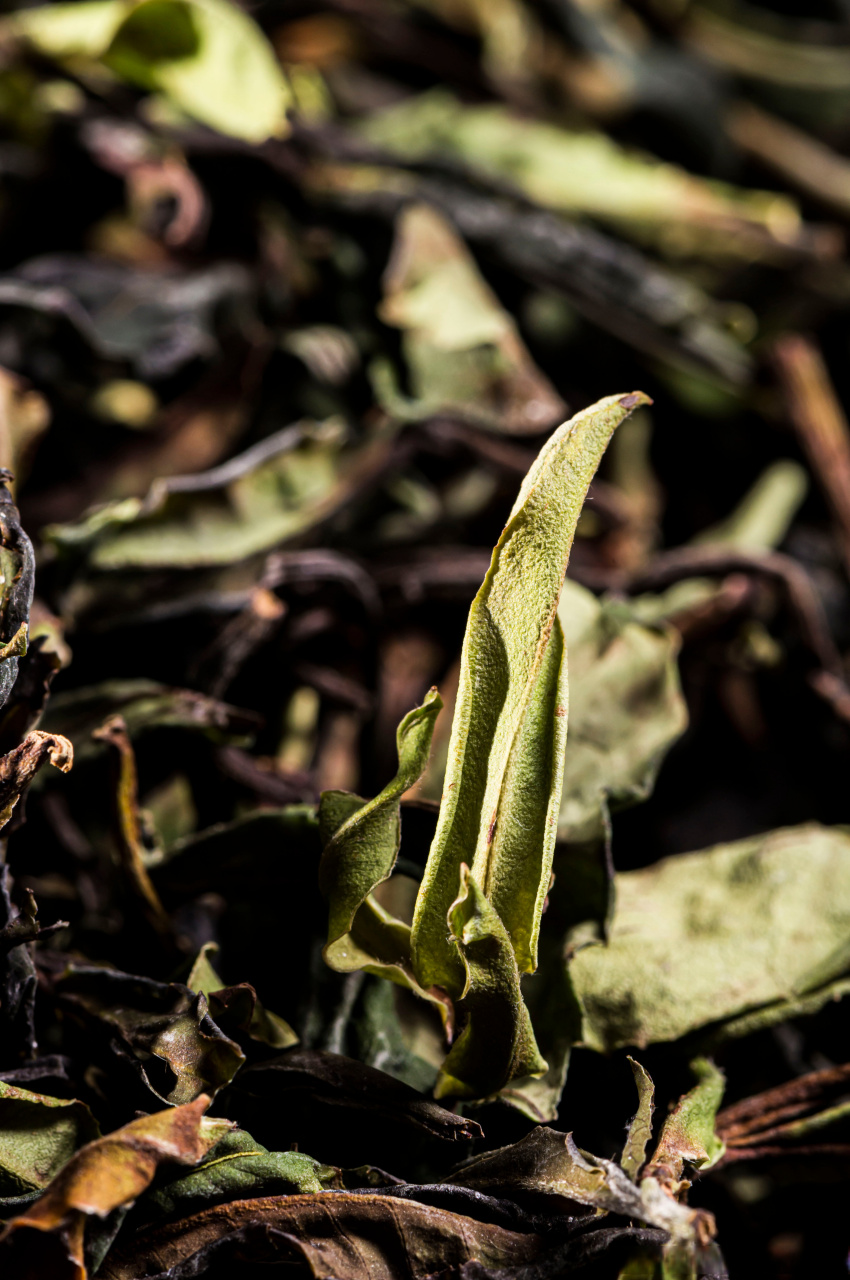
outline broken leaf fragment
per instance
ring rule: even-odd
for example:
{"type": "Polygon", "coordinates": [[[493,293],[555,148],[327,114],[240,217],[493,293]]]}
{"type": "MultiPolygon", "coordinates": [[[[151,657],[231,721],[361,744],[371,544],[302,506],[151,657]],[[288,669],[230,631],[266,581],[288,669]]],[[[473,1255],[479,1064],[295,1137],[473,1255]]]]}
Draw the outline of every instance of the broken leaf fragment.
{"type": "Polygon", "coordinates": [[[48,762],[62,773],[67,773],[72,768],[74,757],[73,745],[65,736],[33,729],[21,744],[0,758],[0,830],[8,823],[17,804],[44,763],[48,762]]]}
{"type": "Polygon", "coordinates": [[[629,1124],[626,1141],[620,1159],[620,1166],[635,1183],[646,1159],[646,1150],[652,1136],[652,1119],[654,1107],[654,1084],[642,1064],[629,1057],[637,1089],[639,1101],[637,1112],[629,1124]]]}
{"type": "Polygon", "coordinates": [[[407,401],[393,384],[390,368],[372,371],[377,390],[388,411],[402,417],[424,418],[439,413],[454,413],[495,430],[539,432],[560,419],[566,406],[549,382],[536,367],[512,320],[481,276],[472,255],[450,223],[432,207],[422,204],[407,206],[397,218],[395,242],[383,282],[384,297],[378,311],[381,320],[403,331],[402,346],[413,398],[407,401]]]}
{"type": "Polygon", "coordinates": [[[692,1169],[706,1169],[717,1163],[725,1151],[723,1141],[716,1135],[716,1118],[725,1087],[725,1076],[712,1062],[704,1058],[697,1058],[691,1064],[691,1070],[696,1079],[694,1087],[681,1098],[665,1120],[656,1149],[645,1171],[646,1178],[653,1177],[672,1194],[677,1194],[680,1188],[683,1171],[686,1166],[692,1169]]]}

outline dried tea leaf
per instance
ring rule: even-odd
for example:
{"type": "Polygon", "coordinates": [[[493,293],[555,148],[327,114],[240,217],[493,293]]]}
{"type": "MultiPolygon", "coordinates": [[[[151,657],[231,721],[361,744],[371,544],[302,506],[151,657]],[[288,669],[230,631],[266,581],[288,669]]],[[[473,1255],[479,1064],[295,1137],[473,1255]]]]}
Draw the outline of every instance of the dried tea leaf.
{"type": "Polygon", "coordinates": [[[283,429],[218,467],[198,475],[175,476],[155,481],[144,500],[132,498],[100,507],[74,524],[52,526],[46,534],[56,547],[67,553],[85,553],[90,567],[99,570],[208,567],[226,565],[269,550],[313,528],[346,505],[360,489],[374,482],[390,464],[398,428],[390,426],[356,442],[338,419],[319,424],[301,423],[283,429]]]}
{"type": "Polygon", "coordinates": [[[379,378],[373,370],[376,387],[388,410],[401,417],[424,418],[440,412],[455,413],[496,430],[538,432],[560,420],[566,407],[547,379],[538,371],[513,322],[480,274],[471,254],[451,224],[429,205],[409,205],[398,215],[393,251],[383,280],[384,298],[377,313],[384,322],[403,330],[402,350],[408,368],[413,400],[405,400],[398,388],[383,385],[390,372],[379,378]]]}
{"type": "Polygon", "coordinates": [[[446,931],[447,914],[455,896],[463,862],[489,898],[512,938],[521,970],[534,970],[540,918],[549,882],[566,731],[565,678],[553,671],[557,647],[543,663],[553,629],[559,644],[556,610],[575,527],[591,477],[615,427],[647,397],[637,393],[609,398],[579,414],[555,432],[526,476],[481,588],[471,607],[464,643],[460,681],[451,738],[443,802],[414,917],[412,943],[415,971],[424,986],[440,985],[456,996],[465,985],[466,974],[446,931]],[[533,703],[548,694],[547,731],[538,745],[521,731],[533,703]],[[533,812],[533,828],[527,832],[514,816],[514,805],[533,812]],[[532,804],[524,793],[528,787],[534,794],[532,804]]]}
{"type": "Polygon", "coordinates": [[[396,775],[374,799],[365,801],[348,793],[324,792],[320,800],[319,819],[324,846],[319,871],[319,886],[329,902],[328,940],[323,954],[330,966],[346,971],[353,967],[349,961],[347,941],[353,929],[357,943],[356,917],[377,885],[388,879],[396,862],[401,838],[400,800],[403,794],[418,781],[427,764],[435,719],[443,705],[436,689],[431,689],[423,703],[405,716],[397,730],[398,769],[396,775]]]}
{"type": "Polygon", "coordinates": [[[408,1085],[375,1068],[334,1053],[318,1050],[296,1048],[272,1060],[246,1068],[239,1079],[242,1087],[280,1104],[280,1100],[289,1092],[305,1094],[334,1107],[366,1110],[384,1125],[418,1129],[436,1138],[449,1141],[466,1140],[482,1136],[482,1130],[476,1121],[447,1110],[408,1085]]]}
{"type": "Polygon", "coordinates": [[[0,758],[0,830],[8,823],[18,802],[25,793],[41,766],[47,761],[62,773],[68,773],[73,766],[74,752],[71,742],[64,736],[33,729],[21,744],[0,758]]]}
{"type": "Polygon", "coordinates": [[[43,730],[66,737],[74,744],[76,765],[86,764],[105,750],[104,742],[94,737],[96,730],[111,716],[119,714],[131,739],[150,729],[172,728],[201,732],[215,741],[248,745],[261,720],[256,714],[233,707],[190,689],[178,689],[147,679],[121,679],[76,689],[52,697],[40,722],[43,730]]]}
{"type": "Polygon", "coordinates": [[[286,131],[285,112],[291,101],[289,86],[262,31],[244,11],[224,0],[87,0],[81,4],[56,4],[17,14],[8,27],[45,55],[61,61],[98,60],[124,80],[164,94],[176,108],[222,133],[256,143],[286,131]]]}
{"type": "Polygon", "coordinates": [[[358,126],[368,139],[409,160],[444,156],[461,160],[490,177],[510,182],[538,205],[568,214],[585,213],[609,222],[631,235],[699,255],[771,256],[805,242],[805,233],[795,201],[769,191],[753,191],[699,178],[652,156],[625,150],[606,134],[592,130],[578,131],[521,116],[502,105],[465,106],[442,87],[384,110],[358,126]]]}
{"type": "Polygon", "coordinates": [[[634,619],[627,604],[599,600],[582,586],[566,580],[558,609],[569,657],[570,683],[569,725],[558,826],[558,838],[578,843],[603,838],[607,825],[607,807],[618,808],[644,799],[651,793],[662,759],[687,726],[687,708],[681,691],[676,660],[679,644],[678,634],[668,628],[650,629],[634,619]]]}
{"type": "Polygon", "coordinates": [[[211,1016],[220,1026],[223,1022],[225,1031],[234,1020],[236,1028],[246,1032],[251,1038],[278,1050],[286,1049],[298,1043],[298,1036],[284,1019],[266,1009],[257,998],[254,988],[248,984],[226,988],[215,970],[209,957],[220,949],[216,943],[207,943],[201,948],[185,984],[194,992],[203,994],[208,998],[211,1016]],[[234,996],[246,995],[246,1002],[238,1001],[239,1014],[235,1019],[234,996]]]}
{"type": "Polygon", "coordinates": [[[626,1141],[620,1159],[620,1168],[636,1183],[646,1158],[646,1149],[652,1135],[652,1119],[654,1107],[654,1085],[649,1075],[640,1063],[629,1057],[639,1097],[638,1110],[629,1125],[626,1141]]]}
{"type": "Polygon", "coordinates": [[[35,1190],[42,1190],[79,1147],[99,1137],[99,1128],[89,1109],[83,1102],[49,1097],[0,1080],[0,1197],[20,1196],[35,1190]]]}
{"type": "Polygon", "coordinates": [[[26,1256],[30,1266],[37,1266],[35,1259],[43,1260],[44,1272],[61,1280],[87,1280],[83,1252],[86,1218],[92,1215],[103,1219],[117,1208],[132,1201],[148,1187],[161,1162],[196,1164],[230,1127],[228,1120],[209,1120],[203,1116],[210,1099],[202,1094],[192,1103],[138,1119],[116,1131],[89,1143],[71,1158],[49,1184],[43,1195],[23,1214],[10,1220],[0,1238],[0,1256],[13,1273],[26,1256]],[[43,1233],[52,1237],[51,1241],[37,1239],[43,1233]]]}
{"type": "Polygon", "coordinates": [[[601,1051],[673,1040],[692,1032],[707,1031],[715,1037],[782,1020],[807,1001],[815,1008],[832,994],[830,984],[847,972],[847,939],[850,922],[850,837],[842,830],[808,823],[694,853],[670,857],[642,870],[617,875],[616,908],[608,946],[584,947],[569,962],[570,977],[582,1009],[582,1042],[601,1051]]]}
{"type": "Polygon", "coordinates": [[[510,939],[500,917],[465,865],[461,866],[461,891],[448,913],[449,925],[467,976],[455,1008],[462,1029],[443,1064],[435,1090],[435,1096],[479,1097],[494,1094],[511,1080],[542,1075],[548,1068],[537,1047],[529,1015],[521,994],[519,972],[510,939]]]}
{"type": "Polygon", "coordinates": [[[269,1152],[247,1133],[238,1129],[224,1135],[207,1154],[203,1164],[184,1175],[179,1175],[147,1193],[140,1208],[151,1216],[174,1218],[197,1212],[213,1204],[259,1197],[314,1193],[342,1186],[340,1171],[333,1166],[325,1165],[298,1151],[269,1152]]]}
{"type": "Polygon", "coordinates": [[[71,964],[54,988],[66,1010],[75,1012],[86,1024],[126,1048],[141,1079],[158,1098],[173,1105],[186,1104],[201,1095],[212,1096],[228,1083],[246,1060],[239,1046],[225,1035],[210,1016],[206,997],[178,984],[168,984],[82,964],[71,964]]]}
{"type": "Polygon", "coordinates": [[[645,1171],[645,1178],[653,1177],[673,1194],[677,1194],[685,1165],[695,1169],[708,1169],[719,1160],[725,1151],[724,1143],[716,1134],[716,1119],[725,1087],[725,1075],[706,1058],[697,1058],[691,1064],[691,1069],[697,1080],[696,1086],[681,1098],[665,1120],[657,1146],[645,1171]]]}
{"type": "Polygon", "coordinates": [[[252,1223],[277,1230],[268,1234],[276,1260],[298,1262],[310,1277],[361,1280],[367,1267],[370,1280],[408,1280],[442,1272],[474,1257],[484,1265],[515,1266],[532,1260],[541,1249],[541,1237],[532,1233],[520,1233],[420,1203],[377,1195],[327,1192],[316,1195],[291,1195],[238,1201],[215,1207],[178,1222],[140,1232],[122,1248],[113,1251],[99,1274],[106,1280],[129,1280],[133,1277],[165,1271],[200,1251],[203,1247],[252,1223]]]}
{"type": "Polygon", "coordinates": [[[113,776],[113,800],[115,836],[120,860],[128,883],[147,919],[156,931],[165,937],[171,936],[171,922],[152,883],[145,864],[145,848],[142,837],[142,817],[139,805],[136,759],[124,720],[118,714],[109,718],[92,735],[96,741],[105,743],[110,750],[113,776]]]}

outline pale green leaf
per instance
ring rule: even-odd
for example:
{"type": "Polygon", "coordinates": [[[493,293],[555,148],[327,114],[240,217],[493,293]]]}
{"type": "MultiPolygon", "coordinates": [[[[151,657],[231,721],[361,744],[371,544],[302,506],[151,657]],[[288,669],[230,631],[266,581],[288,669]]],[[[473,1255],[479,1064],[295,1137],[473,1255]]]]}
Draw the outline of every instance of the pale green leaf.
{"type": "Polygon", "coordinates": [[[329,903],[328,946],[336,943],[350,931],[356,914],[374,888],[390,876],[398,854],[401,830],[400,797],[418,780],[427,764],[434,722],[443,704],[436,689],[431,689],[421,706],[415,708],[404,717],[397,731],[398,769],[396,775],[375,798],[365,802],[347,793],[325,792],[321,798],[319,818],[324,847],[319,872],[319,884],[329,903]]]}
{"type": "Polygon", "coordinates": [[[86,58],[100,61],[118,76],[144,88],[161,92],[177,109],[223,133],[257,143],[287,131],[286,111],[291,102],[291,91],[269,43],[256,23],[239,7],[228,0],[89,0],[81,4],[50,5],[16,14],[9,26],[43,54],[62,60],[86,58]]]}
{"type": "Polygon", "coordinates": [[[481,276],[472,255],[450,224],[429,205],[410,205],[399,216],[393,250],[383,283],[384,297],[378,312],[383,322],[403,330],[402,347],[414,399],[404,400],[388,368],[373,369],[376,389],[390,411],[406,418],[421,418],[441,412],[454,412],[497,430],[538,432],[562,418],[565,403],[536,367],[512,320],[481,276]]]}
{"type": "Polygon", "coordinates": [[[654,156],[625,149],[604,132],[585,128],[578,130],[524,116],[500,104],[466,106],[444,88],[438,88],[378,112],[359,127],[369,140],[409,160],[434,157],[458,160],[491,178],[512,184],[538,205],[572,215],[583,213],[605,220],[639,239],[655,239],[664,250],[671,246],[701,256],[740,254],[750,257],[782,251],[800,240],[803,229],[797,204],[786,196],[763,190],[749,190],[698,177],[654,156]]]}
{"type": "Polygon", "coordinates": [[[79,1147],[99,1136],[98,1127],[87,1106],[81,1101],[59,1099],[38,1094],[0,1080],[0,1196],[19,1196],[45,1187],[79,1147]]]}
{"type": "Polygon", "coordinates": [[[616,876],[616,909],[608,945],[582,948],[570,962],[570,976],[582,1009],[582,1042],[605,1053],[618,1047],[669,1041],[698,1031],[716,1038],[766,1025],[819,1006],[828,995],[844,993],[848,983],[837,983],[850,967],[850,836],[842,829],[809,824],[665,859],[645,869],[616,876]]]}
{"type": "Polygon", "coordinates": [[[90,566],[100,570],[222,566],[271,549],[304,532],[346,505],[368,478],[385,468],[396,433],[391,427],[355,444],[341,422],[329,421],[322,424],[302,423],[286,428],[211,471],[194,476],[172,477],[155,482],[144,500],[131,499],[106,505],[72,524],[52,526],[47,536],[62,551],[86,551],[90,566]]]}
{"type": "MultiPolygon", "coordinates": [[[[554,788],[545,806],[548,815],[559,794],[561,761],[553,771],[553,761],[563,752],[563,728],[556,727],[546,734],[539,759],[520,732],[532,702],[552,629],[575,528],[591,478],[614,429],[646,396],[636,393],[608,398],[573,417],[552,435],[526,476],[485,578],[472,605],[464,641],[460,680],[438,825],[415,910],[412,939],[414,964],[422,986],[438,985],[457,995],[466,982],[463,968],[446,932],[446,918],[460,880],[460,866],[467,863],[478,886],[494,886],[493,906],[516,924],[515,895],[533,893],[534,915],[522,920],[526,943],[521,963],[533,969],[539,920],[548,886],[556,831],[554,821],[530,835],[515,818],[523,787],[533,787],[539,804],[541,779],[549,779],[554,788]],[[494,846],[503,865],[493,867],[494,846]]],[[[564,705],[551,698],[549,714],[562,723],[564,705]]],[[[543,680],[550,695],[553,689],[552,666],[547,666],[543,680]]]]}
{"type": "Polygon", "coordinates": [[[650,629],[635,620],[628,605],[598,599],[580,585],[566,581],[557,612],[564,629],[571,680],[569,726],[558,826],[558,838],[576,843],[603,838],[609,803],[614,809],[645,799],[650,793],[663,757],[687,726],[687,708],[681,690],[676,659],[680,640],[671,629],[650,629]]]}

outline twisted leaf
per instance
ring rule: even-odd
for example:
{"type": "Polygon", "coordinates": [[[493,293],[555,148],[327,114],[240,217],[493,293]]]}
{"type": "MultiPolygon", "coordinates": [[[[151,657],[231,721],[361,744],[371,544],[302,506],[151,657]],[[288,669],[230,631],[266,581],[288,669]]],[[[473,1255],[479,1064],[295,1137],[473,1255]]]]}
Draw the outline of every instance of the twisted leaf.
{"type": "Polygon", "coordinates": [[[535,969],[537,935],[550,874],[566,734],[565,680],[557,660],[559,642],[544,664],[577,521],[591,479],[614,429],[635,407],[648,401],[642,392],[606,398],[561,426],[547,442],[525,479],[469,615],[443,796],[437,829],[416,906],[412,936],[414,966],[422,986],[440,985],[457,997],[467,981],[464,966],[446,931],[447,914],[457,891],[462,863],[470,867],[474,881],[486,891],[512,939],[521,969],[535,969]],[[522,729],[527,718],[541,726],[551,717],[541,739],[522,729]],[[530,831],[522,822],[533,814],[530,831]]]}

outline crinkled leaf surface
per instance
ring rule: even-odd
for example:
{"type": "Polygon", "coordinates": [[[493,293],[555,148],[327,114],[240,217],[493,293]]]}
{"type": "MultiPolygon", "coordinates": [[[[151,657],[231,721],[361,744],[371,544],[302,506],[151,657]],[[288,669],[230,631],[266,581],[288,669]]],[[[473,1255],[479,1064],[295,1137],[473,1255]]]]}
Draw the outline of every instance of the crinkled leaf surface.
{"type": "Polygon", "coordinates": [[[636,1181],[646,1158],[646,1150],[652,1135],[652,1119],[654,1107],[654,1084],[642,1064],[629,1057],[638,1093],[639,1102],[637,1111],[629,1125],[625,1144],[620,1159],[620,1166],[632,1180],[636,1181]]]}
{"type": "Polygon", "coordinates": [[[298,1151],[269,1152],[243,1130],[235,1130],[224,1135],[208,1153],[202,1164],[187,1174],[180,1175],[147,1193],[141,1207],[149,1213],[173,1218],[194,1213],[216,1203],[276,1195],[314,1193],[341,1185],[339,1169],[321,1163],[298,1151]]]}
{"type": "Polygon", "coordinates": [[[44,54],[61,60],[85,58],[98,59],[125,80],[163,93],[181,111],[223,133],[257,143],[286,131],[285,111],[291,100],[287,82],[263,33],[243,10],[225,0],[87,0],[80,4],[49,5],[16,16],[11,28],[44,54]]]}
{"type": "Polygon", "coordinates": [[[599,1050],[667,1041],[707,1029],[720,1033],[724,1024],[746,1014],[764,1024],[784,1018],[802,1002],[827,998],[828,985],[848,970],[847,938],[850,927],[850,837],[841,829],[809,824],[665,859],[648,868],[616,876],[616,908],[609,945],[584,947],[570,961],[570,976],[582,1009],[582,1041],[599,1050]]]}
{"type": "Polygon", "coordinates": [[[36,1189],[42,1190],[79,1147],[99,1136],[98,1126],[87,1106],[79,1101],[53,1098],[0,1081],[0,1197],[17,1196],[36,1189]]]}
{"type": "Polygon", "coordinates": [[[14,1268],[28,1254],[32,1266],[36,1259],[45,1259],[46,1273],[71,1280],[85,1280],[86,1271],[83,1259],[83,1240],[86,1218],[91,1215],[101,1218],[135,1198],[150,1184],[160,1164],[168,1161],[195,1165],[230,1126],[226,1120],[209,1120],[203,1116],[210,1099],[202,1094],[193,1103],[142,1117],[106,1136],[92,1141],[69,1160],[51,1182],[42,1196],[23,1214],[11,1220],[0,1238],[0,1259],[8,1249],[5,1261],[14,1268]],[[34,1233],[52,1236],[52,1242],[38,1240],[34,1233]]]}
{"type": "Polygon", "coordinates": [[[273,1227],[287,1234],[277,1240],[275,1252],[281,1260],[298,1261],[315,1280],[362,1280],[365,1274],[373,1280],[413,1280],[447,1270],[474,1257],[484,1264],[517,1265],[532,1260],[541,1248],[540,1236],[512,1231],[417,1202],[375,1195],[325,1192],[317,1195],[282,1196],[231,1202],[168,1225],[143,1232],[127,1245],[125,1254],[116,1248],[100,1274],[107,1280],[122,1280],[166,1270],[195,1253],[212,1240],[228,1235],[250,1222],[273,1227]]]}
{"type": "Polygon", "coordinates": [[[606,804],[617,808],[646,798],[651,791],[663,757],[687,726],[687,709],[680,687],[676,658],[680,640],[671,629],[651,629],[632,619],[628,605],[599,600],[583,587],[567,579],[558,608],[567,647],[570,677],[569,725],[558,826],[558,838],[576,843],[602,838],[606,822],[606,804]]]}
{"type": "Polygon", "coordinates": [[[449,909],[448,920],[467,977],[457,1008],[462,1030],[444,1062],[435,1092],[436,1096],[480,1097],[496,1092],[513,1079],[544,1074],[548,1065],[540,1054],[520,988],[519,974],[510,938],[496,910],[464,864],[461,869],[461,893],[449,909]]]}
{"type": "Polygon", "coordinates": [[[201,948],[187,979],[187,986],[193,991],[207,996],[211,1016],[225,1031],[244,1032],[251,1038],[277,1050],[289,1048],[298,1042],[298,1036],[284,1019],[265,1008],[258,999],[253,986],[244,983],[234,987],[225,987],[210,960],[210,953],[218,950],[217,944],[209,943],[201,948]]]}
{"type": "MultiPolygon", "coordinates": [[[[397,219],[395,244],[383,281],[384,297],[378,313],[382,321],[403,330],[403,350],[414,400],[404,402],[399,391],[384,395],[387,410],[403,416],[424,417],[441,412],[453,412],[487,427],[510,431],[540,431],[562,418],[565,404],[535,365],[519,335],[515,324],[481,276],[469,250],[447,220],[429,205],[415,205],[406,207],[397,219]]],[[[382,393],[384,377],[376,379],[376,389],[382,393]]]]}
{"type": "Polygon", "coordinates": [[[144,1083],[158,1097],[175,1105],[186,1104],[202,1094],[211,1096],[232,1079],[246,1059],[238,1044],[227,1037],[210,1017],[206,997],[201,993],[197,995],[177,983],[165,984],[92,966],[71,965],[55,987],[62,1003],[102,1036],[115,1039],[132,1055],[131,1060],[144,1083]]]}
{"type": "Polygon", "coordinates": [[[555,432],[526,476],[481,588],[471,607],[464,643],[461,672],[440,815],[414,917],[412,944],[416,973],[424,986],[440,985],[456,996],[466,983],[462,966],[446,934],[446,918],[460,881],[463,862],[490,899],[519,950],[520,969],[534,970],[540,917],[549,882],[566,728],[565,687],[543,661],[556,619],[556,611],[575,526],[593,473],[615,427],[646,397],[635,394],[611,397],[577,415],[555,432]],[[539,760],[521,731],[540,680],[558,693],[549,703],[550,728],[543,738],[539,760]],[[529,833],[513,818],[514,800],[526,789],[534,790],[535,826],[529,833]],[[514,767],[517,752],[523,755],[523,768],[514,767]],[[528,911],[528,891],[534,895],[533,909],[528,911]]]}
{"type": "Polygon", "coordinates": [[[704,1058],[698,1058],[690,1065],[698,1083],[681,1098],[664,1122],[658,1144],[646,1171],[646,1177],[652,1176],[675,1191],[685,1166],[695,1169],[709,1168],[719,1160],[725,1150],[723,1142],[716,1134],[716,1118],[725,1087],[725,1076],[712,1062],[704,1058]]]}

